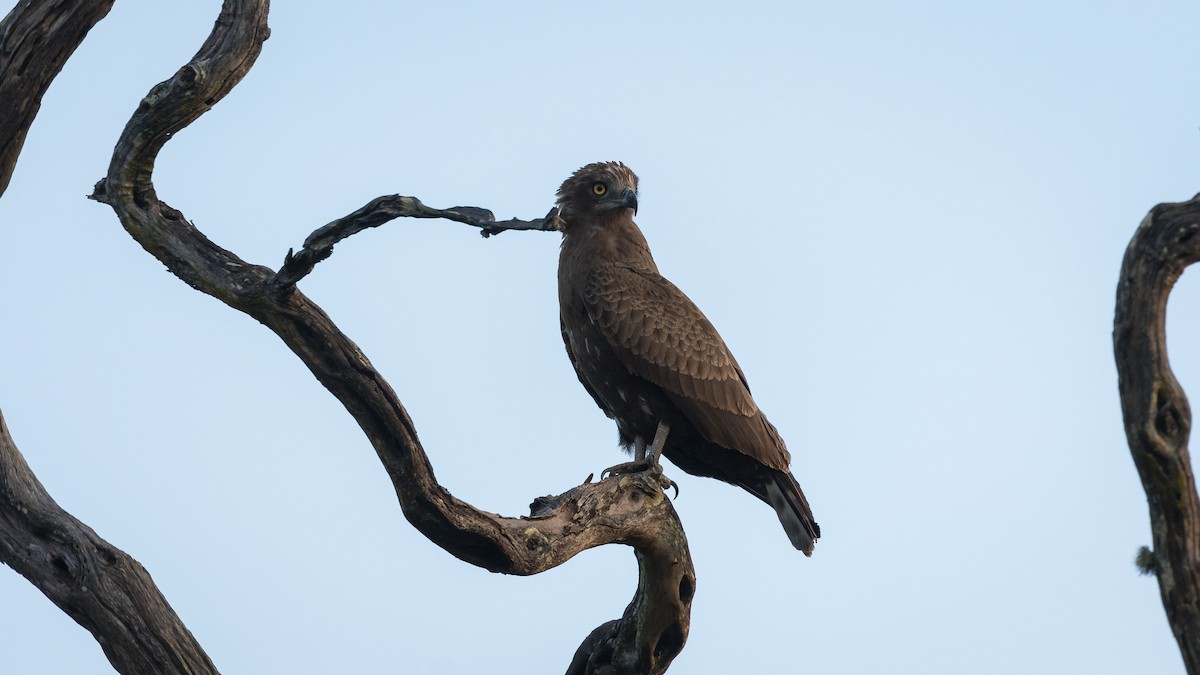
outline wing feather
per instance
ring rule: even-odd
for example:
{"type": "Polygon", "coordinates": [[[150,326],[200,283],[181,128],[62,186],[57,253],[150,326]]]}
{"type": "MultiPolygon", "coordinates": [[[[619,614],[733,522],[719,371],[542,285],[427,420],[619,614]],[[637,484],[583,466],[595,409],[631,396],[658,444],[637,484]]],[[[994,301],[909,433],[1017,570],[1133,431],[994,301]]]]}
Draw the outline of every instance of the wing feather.
{"type": "Polygon", "coordinates": [[[619,264],[600,267],[591,274],[582,295],[589,317],[609,342],[619,358],[633,373],[674,394],[692,399],[716,409],[746,417],[757,416],[758,411],[740,368],[718,333],[701,311],[683,292],[656,272],[619,264]]]}
{"type": "Polygon", "coordinates": [[[709,441],[751,457],[779,471],[787,471],[791,458],[780,435],[757,407],[739,365],[713,325],[684,293],[655,271],[624,264],[613,264],[595,268],[589,275],[582,294],[587,317],[599,337],[607,341],[616,357],[631,373],[662,389],[688,421],[709,441]]]}

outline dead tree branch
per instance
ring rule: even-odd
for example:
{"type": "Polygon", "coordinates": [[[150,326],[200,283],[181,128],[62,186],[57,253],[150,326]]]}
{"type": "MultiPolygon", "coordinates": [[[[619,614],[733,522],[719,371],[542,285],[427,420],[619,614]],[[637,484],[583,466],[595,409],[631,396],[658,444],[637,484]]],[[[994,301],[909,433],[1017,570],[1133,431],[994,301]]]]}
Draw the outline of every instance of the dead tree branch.
{"type": "Polygon", "coordinates": [[[303,248],[297,254],[289,250],[284,263],[272,283],[281,288],[293,285],[313,270],[317,263],[329,257],[336,243],[365,229],[376,227],[399,217],[430,218],[442,218],[479,227],[483,236],[487,237],[508,230],[530,230],[553,231],[558,229],[557,209],[553,208],[545,217],[528,221],[516,219],[497,221],[490,210],[474,207],[455,207],[443,210],[426,206],[417,198],[398,195],[378,197],[354,212],[317,229],[305,240],[303,248]]]}
{"type": "Polygon", "coordinates": [[[278,275],[266,267],[249,264],[209,240],[179,212],[158,199],[151,179],[155,158],[167,140],[225,96],[250,69],[267,35],[267,0],[226,0],[213,32],[194,58],[170,79],[155,86],[143,100],[118,141],[107,176],[98,183],[92,198],[110,205],[129,234],[187,284],[247,314],[273,330],[353,416],[371,442],[389,474],[406,518],[431,541],[464,561],[500,573],[532,575],[565,562],[580,551],[610,542],[634,546],[641,571],[638,592],[624,617],[593,632],[577,653],[571,673],[662,673],[686,641],[695,577],[682,526],[653,476],[618,476],[595,484],[587,483],[561,496],[540,502],[532,518],[508,518],[484,512],[454,497],[438,483],[409,416],[392,389],[353,342],[336,327],[327,315],[289,282],[303,276],[340,238],[400,215],[448,217],[490,230],[553,228],[520,221],[497,223],[480,209],[430,210],[411,197],[383,198],[313,234],[305,248],[278,275]]]}
{"type": "Polygon", "coordinates": [[[0,413],[0,560],[28,579],[55,604],[95,636],[112,665],[121,673],[152,675],[173,673],[195,675],[218,672],[214,665],[156,587],[149,574],[136,560],[98,536],[93,530],[62,509],[45,490],[22,458],[0,413]]]}
{"type": "Polygon", "coordinates": [[[113,0],[21,0],[0,23],[0,101],[4,102],[0,107],[0,196],[6,191],[28,131],[39,109],[44,93],[91,28],[107,15],[113,4],[113,0]]]}
{"type": "Polygon", "coordinates": [[[1171,371],[1167,357],[1165,325],[1168,296],[1184,269],[1200,258],[1200,195],[1188,202],[1158,205],[1148,214],[1132,238],[1123,261],[1117,293],[1114,327],[1114,347],[1126,434],[1148,500],[1153,540],[1153,555],[1146,565],[1156,573],[1165,610],[1190,675],[1200,675],[1200,504],[1188,450],[1192,414],[1185,393],[1171,371]]]}

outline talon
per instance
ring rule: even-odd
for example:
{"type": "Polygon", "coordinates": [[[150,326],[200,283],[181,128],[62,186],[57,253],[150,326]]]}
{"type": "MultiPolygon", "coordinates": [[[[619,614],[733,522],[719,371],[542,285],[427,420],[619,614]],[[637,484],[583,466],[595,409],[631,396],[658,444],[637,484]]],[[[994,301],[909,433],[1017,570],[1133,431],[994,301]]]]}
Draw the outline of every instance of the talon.
{"type": "Polygon", "coordinates": [[[601,480],[616,475],[639,473],[646,471],[653,468],[647,460],[635,460],[610,467],[604,470],[601,474],[601,480]]]}
{"type": "Polygon", "coordinates": [[[679,496],[679,485],[673,480],[663,475],[661,465],[658,465],[652,474],[656,479],[661,489],[665,491],[669,488],[674,490],[676,499],[679,496]]]}

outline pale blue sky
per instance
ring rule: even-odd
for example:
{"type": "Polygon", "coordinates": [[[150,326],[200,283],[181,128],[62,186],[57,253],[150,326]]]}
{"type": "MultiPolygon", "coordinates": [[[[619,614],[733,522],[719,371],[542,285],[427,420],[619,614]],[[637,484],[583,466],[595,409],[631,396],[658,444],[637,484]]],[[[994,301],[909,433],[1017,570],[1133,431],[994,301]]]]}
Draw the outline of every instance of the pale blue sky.
{"type": "MultiPolygon", "coordinates": [[[[1200,9],[1190,2],[634,3],[341,3],[336,10],[279,1],[260,62],[226,100],[168,144],[156,167],[158,193],[218,243],[252,262],[274,266],[313,229],[384,193],[414,194],[433,206],[482,205],[502,217],[543,215],[563,177],[589,161],[622,159],[642,176],[640,222],[662,269],[708,313],[740,360],[761,406],[783,433],[824,534],[811,560],[792,550],[769,508],[736,489],[673,471],[699,577],[690,640],[671,673],[1183,673],[1153,579],[1137,576],[1131,558],[1150,538],[1144,495],[1123,438],[1109,334],[1116,277],[1127,239],[1150,206],[1200,192],[1200,93],[1195,35],[1200,9]]],[[[587,632],[622,612],[637,582],[631,550],[607,546],[533,579],[495,576],[452,559],[409,527],[372,449],[346,413],[269,330],[174,279],[122,231],[110,208],[83,199],[105,171],[115,139],[140,98],[197,51],[221,3],[119,0],[51,87],[0,210],[0,295],[8,321],[0,336],[0,408],[28,461],[60,504],[142,562],[224,673],[560,673],[587,632]]],[[[555,287],[558,235],[515,232],[484,241],[472,227],[437,221],[399,221],[344,242],[301,286],[365,351],[406,403],[443,484],[477,507],[518,516],[534,496],[563,491],[620,459],[615,430],[575,380],[559,339],[555,287]]],[[[20,577],[0,570],[0,672],[111,673],[97,643],[20,577]]],[[[1200,397],[1200,281],[1186,274],[1171,303],[1171,355],[1183,385],[1200,397]]]]}

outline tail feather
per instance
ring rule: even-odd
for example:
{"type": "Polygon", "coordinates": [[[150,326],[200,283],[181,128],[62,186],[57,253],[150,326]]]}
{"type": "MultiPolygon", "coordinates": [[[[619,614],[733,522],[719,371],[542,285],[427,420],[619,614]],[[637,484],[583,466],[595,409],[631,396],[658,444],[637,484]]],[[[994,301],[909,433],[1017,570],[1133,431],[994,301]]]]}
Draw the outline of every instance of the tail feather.
{"type": "Polygon", "coordinates": [[[811,556],[816,541],[820,535],[820,527],[815,521],[810,507],[798,484],[790,472],[771,470],[772,477],[765,480],[764,491],[768,501],[774,508],[793,546],[802,552],[807,556],[811,556]]]}

